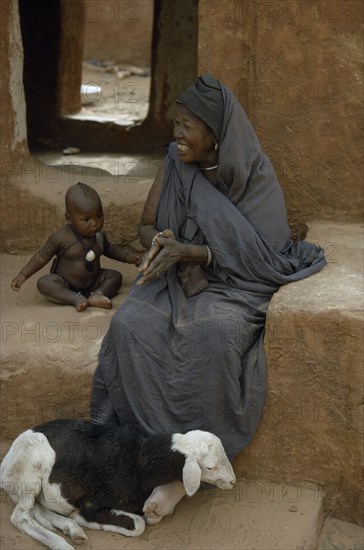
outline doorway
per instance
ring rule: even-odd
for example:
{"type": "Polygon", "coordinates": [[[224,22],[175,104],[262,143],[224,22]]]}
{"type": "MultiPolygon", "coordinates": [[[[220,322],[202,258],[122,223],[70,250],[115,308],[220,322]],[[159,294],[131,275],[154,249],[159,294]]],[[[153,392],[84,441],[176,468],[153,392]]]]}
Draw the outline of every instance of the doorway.
{"type": "Polygon", "coordinates": [[[71,146],[87,151],[138,152],[160,149],[171,139],[176,97],[195,80],[197,69],[198,5],[197,0],[138,0],[131,2],[120,0],[31,0],[19,0],[20,19],[24,52],[24,83],[27,113],[28,144],[32,152],[44,149],[61,149],[71,146]],[[85,96],[89,105],[81,105],[81,84],[101,87],[101,97],[91,88],[86,88],[85,96]],[[100,112],[104,100],[108,109],[115,107],[114,113],[100,112]],[[107,30],[111,38],[106,41],[107,30]]]}
{"type": "Polygon", "coordinates": [[[141,123],[148,115],[151,77],[151,56],[154,0],[145,0],[138,2],[107,0],[94,0],[90,2],[85,2],[84,11],[84,32],[81,89],[81,110],[72,116],[81,120],[93,120],[127,126],[141,123]]]}

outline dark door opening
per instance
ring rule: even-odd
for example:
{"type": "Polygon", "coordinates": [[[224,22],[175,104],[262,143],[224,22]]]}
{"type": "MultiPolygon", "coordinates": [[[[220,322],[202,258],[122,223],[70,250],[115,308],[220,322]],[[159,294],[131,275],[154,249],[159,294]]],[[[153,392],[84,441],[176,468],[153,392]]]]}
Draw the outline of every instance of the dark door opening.
{"type": "Polygon", "coordinates": [[[91,2],[80,0],[19,0],[20,20],[24,52],[24,83],[27,114],[28,144],[32,152],[44,149],[60,149],[71,146],[87,151],[138,152],[159,148],[172,138],[175,98],[194,80],[197,70],[198,2],[193,0],[140,0],[134,2],[101,0],[91,2]],[[125,44],[118,43],[111,31],[113,22],[125,44]],[[93,96],[92,86],[100,86],[102,97],[93,96]],[[82,95],[85,105],[81,105],[81,85],[87,85],[82,95]],[[109,29],[110,40],[104,37],[109,29]]]}

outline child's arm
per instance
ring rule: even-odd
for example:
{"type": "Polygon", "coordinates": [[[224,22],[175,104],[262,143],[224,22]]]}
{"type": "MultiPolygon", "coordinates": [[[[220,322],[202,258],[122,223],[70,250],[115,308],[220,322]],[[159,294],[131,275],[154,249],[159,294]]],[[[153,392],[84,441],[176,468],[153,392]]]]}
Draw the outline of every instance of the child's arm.
{"type": "Polygon", "coordinates": [[[104,250],[103,254],[107,257],[121,262],[132,264],[140,265],[142,258],[142,254],[130,253],[130,251],[123,247],[110,243],[104,233],[104,250]]]}
{"type": "Polygon", "coordinates": [[[11,286],[14,290],[19,291],[21,286],[25,281],[27,279],[47,264],[56,253],[59,247],[57,240],[53,234],[48,240],[33,256],[29,261],[21,270],[11,282],[11,286]]]}

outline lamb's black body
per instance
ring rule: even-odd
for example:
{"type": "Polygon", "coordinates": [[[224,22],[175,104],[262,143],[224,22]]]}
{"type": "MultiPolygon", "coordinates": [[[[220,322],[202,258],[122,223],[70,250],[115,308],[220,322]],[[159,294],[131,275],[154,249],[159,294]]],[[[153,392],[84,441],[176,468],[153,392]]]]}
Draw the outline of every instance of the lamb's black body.
{"type": "Polygon", "coordinates": [[[143,505],[155,487],[164,483],[181,479],[185,458],[180,452],[171,452],[171,435],[145,438],[139,429],[133,425],[98,424],[88,421],[56,420],[35,427],[32,431],[44,433],[56,455],[56,459],[49,482],[61,484],[62,496],[71,504],[75,506],[86,520],[101,522],[100,515],[104,509],[118,509],[142,515],[143,505]],[[70,449],[72,449],[72,460],[70,460],[70,449]],[[165,464],[161,471],[161,463],[165,464]]]}
{"type": "Polygon", "coordinates": [[[106,530],[132,537],[141,536],[147,524],[152,525],[173,512],[175,506],[185,494],[193,496],[203,481],[227,490],[234,485],[236,478],[221,442],[214,434],[198,430],[192,430],[184,434],[177,433],[146,438],[137,425],[96,424],[90,421],[62,420],[49,422],[24,431],[15,439],[0,465],[0,483],[15,504],[11,519],[13,525],[51,549],[74,550],[54,529],[59,529],[77,544],[88,538],[81,527],[106,530]]]}

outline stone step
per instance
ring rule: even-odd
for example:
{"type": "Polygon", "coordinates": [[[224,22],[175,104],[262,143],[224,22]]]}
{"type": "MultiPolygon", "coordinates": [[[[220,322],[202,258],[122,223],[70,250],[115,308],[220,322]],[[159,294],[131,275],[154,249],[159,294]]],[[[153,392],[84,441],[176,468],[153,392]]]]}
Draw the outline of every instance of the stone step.
{"type": "MultiPolygon", "coordinates": [[[[203,490],[190,499],[186,497],[177,505],[174,514],[165,518],[158,525],[147,527],[143,535],[135,539],[128,539],[119,535],[91,530],[85,530],[89,540],[82,545],[83,550],[111,550],[115,549],[140,550],[163,549],[184,550],[218,550],[222,549],[239,550],[316,550],[323,520],[322,496],[315,488],[259,481],[238,480],[236,487],[230,491],[222,491],[217,489],[203,490]]],[[[3,548],[13,548],[17,550],[35,550],[45,547],[16,530],[10,523],[10,516],[13,506],[4,495],[1,505],[1,528],[3,548]]]]}
{"type": "Polygon", "coordinates": [[[88,417],[92,377],[97,364],[98,351],[113,314],[124,300],[133,279],[138,272],[134,265],[122,264],[103,257],[102,267],[118,269],[123,273],[123,284],[119,293],[113,300],[113,310],[90,308],[79,314],[72,306],[62,306],[50,302],[37,292],[36,281],[40,276],[49,272],[49,265],[42,269],[34,276],[26,281],[18,293],[10,288],[10,281],[32,255],[15,256],[3,254],[1,264],[2,322],[1,371],[1,432],[3,438],[13,438],[22,430],[35,424],[54,418],[66,417],[75,418],[88,417]]]}
{"type": "Polygon", "coordinates": [[[318,243],[325,247],[328,264],[322,272],[302,281],[282,287],[273,297],[267,317],[265,344],[268,363],[268,393],[266,407],[260,427],[252,443],[237,460],[236,468],[243,475],[281,481],[312,480],[325,488],[325,508],[341,519],[363,524],[362,504],[363,500],[363,451],[362,446],[364,401],[363,396],[363,231],[359,226],[315,222],[309,225],[307,240],[318,243]]]}
{"type": "MultiPolygon", "coordinates": [[[[325,246],[329,265],[320,273],[306,280],[282,287],[272,299],[266,325],[266,349],[268,364],[268,398],[261,425],[251,445],[235,460],[234,467],[238,475],[253,479],[259,478],[284,483],[299,483],[303,480],[324,488],[324,508],[340,519],[360,523],[362,519],[361,508],[362,421],[360,416],[363,412],[362,381],[362,268],[363,240],[358,226],[315,222],[311,224],[307,239],[325,246]]],[[[124,273],[124,284],[120,294],[114,298],[114,310],[88,309],[80,315],[72,307],[56,305],[46,301],[36,290],[36,276],[27,281],[18,294],[9,287],[12,278],[26,261],[26,257],[4,255],[1,264],[2,327],[1,422],[2,437],[10,439],[29,426],[55,418],[88,416],[92,377],[97,364],[97,353],[113,312],[123,302],[137,268],[105,259],[103,266],[118,268],[124,273]]],[[[39,275],[48,271],[46,267],[39,275]]]]}
{"type": "Polygon", "coordinates": [[[327,518],[324,522],[319,541],[318,550],[362,550],[364,547],[364,529],[360,526],[332,518],[327,518]]]}

